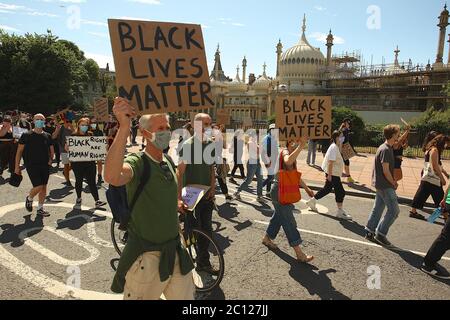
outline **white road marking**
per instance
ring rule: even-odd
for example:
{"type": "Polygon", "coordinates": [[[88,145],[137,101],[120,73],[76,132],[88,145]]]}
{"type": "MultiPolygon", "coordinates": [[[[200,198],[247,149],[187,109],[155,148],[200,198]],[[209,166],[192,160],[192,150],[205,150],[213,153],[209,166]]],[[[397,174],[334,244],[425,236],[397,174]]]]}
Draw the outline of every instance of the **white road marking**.
{"type": "Polygon", "coordinates": [[[35,228],[24,231],[19,234],[19,239],[24,241],[24,244],[28,246],[49,259],[58,264],[66,266],[79,266],[88,264],[96,260],[100,255],[99,250],[83,241],[64,232],[51,227],[46,226],[42,228],[35,228]],[[43,230],[54,233],[64,239],[72,242],[83,248],[88,251],[90,255],[89,258],[82,260],[69,260],[64,258],[52,251],[44,247],[28,237],[27,239],[28,233],[37,230],[43,230]]]}
{"type": "MultiPolygon", "coordinates": [[[[298,229],[300,232],[310,234],[321,236],[334,239],[341,240],[354,243],[372,247],[383,248],[382,246],[369,242],[362,241],[344,237],[313,231],[309,230],[302,229],[298,229]]],[[[399,250],[397,251],[401,251],[413,253],[420,256],[425,257],[426,253],[421,252],[417,251],[413,251],[405,249],[402,249],[398,248],[399,250]]],[[[255,223],[258,223],[264,225],[269,225],[269,222],[257,220],[254,220],[255,223]]],[[[443,257],[442,260],[449,261],[450,261],[450,257],[443,257]]]]}
{"type": "MultiPolygon", "coordinates": [[[[27,265],[14,256],[2,246],[0,246],[0,263],[6,268],[18,276],[29,282],[33,285],[57,297],[62,298],[84,299],[87,300],[119,300],[123,299],[123,295],[110,294],[75,288],[68,286],[61,282],[52,279],[39,272],[27,265]]],[[[23,208],[23,203],[15,203],[17,204],[8,205],[0,208],[0,218],[12,211],[23,208]]],[[[58,204],[49,204],[48,207],[61,207],[72,208],[73,204],[62,203],[58,204]]],[[[111,217],[111,213],[107,212],[97,212],[102,215],[111,217]]],[[[90,210],[83,206],[82,210],[90,210]]]]}

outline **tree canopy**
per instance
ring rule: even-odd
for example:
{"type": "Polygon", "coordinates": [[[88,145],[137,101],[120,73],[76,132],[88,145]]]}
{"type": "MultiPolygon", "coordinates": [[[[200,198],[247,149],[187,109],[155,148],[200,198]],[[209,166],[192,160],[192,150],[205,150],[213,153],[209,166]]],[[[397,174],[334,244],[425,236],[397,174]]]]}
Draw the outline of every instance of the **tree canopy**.
{"type": "Polygon", "coordinates": [[[23,36],[6,33],[0,29],[0,68],[2,76],[0,78],[0,109],[18,109],[33,113],[41,112],[50,113],[62,107],[73,105],[77,97],[81,97],[84,85],[92,81],[98,81],[99,75],[99,67],[94,60],[86,58],[76,44],[66,40],[59,39],[49,31],[45,35],[33,34],[27,34],[23,36]]]}

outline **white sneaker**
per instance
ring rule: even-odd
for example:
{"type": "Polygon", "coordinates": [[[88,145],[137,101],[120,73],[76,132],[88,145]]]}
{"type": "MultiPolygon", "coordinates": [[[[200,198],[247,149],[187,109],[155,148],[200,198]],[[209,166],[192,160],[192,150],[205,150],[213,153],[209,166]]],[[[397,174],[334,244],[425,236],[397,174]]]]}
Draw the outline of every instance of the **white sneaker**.
{"type": "Polygon", "coordinates": [[[81,209],[82,203],[82,199],[80,198],[76,200],[76,205],[75,203],[74,209],[81,209]]]}
{"type": "Polygon", "coordinates": [[[306,202],[306,204],[312,211],[316,211],[317,213],[317,209],[316,204],[317,200],[314,198],[312,198],[306,202]]]}
{"type": "Polygon", "coordinates": [[[337,212],[336,216],[337,218],[350,221],[354,219],[342,209],[339,209],[337,212]]]}

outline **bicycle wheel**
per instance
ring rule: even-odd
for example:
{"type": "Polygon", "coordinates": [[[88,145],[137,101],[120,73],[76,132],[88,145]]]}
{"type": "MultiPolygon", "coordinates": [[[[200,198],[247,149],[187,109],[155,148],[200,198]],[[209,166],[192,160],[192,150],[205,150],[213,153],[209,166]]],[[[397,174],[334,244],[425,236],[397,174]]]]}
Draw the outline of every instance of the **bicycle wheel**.
{"type": "Polygon", "coordinates": [[[128,235],[127,231],[123,231],[119,229],[119,224],[114,221],[112,218],[110,230],[112,242],[116,251],[119,255],[119,257],[122,253],[122,251],[125,246],[127,241],[128,235]]]}
{"type": "Polygon", "coordinates": [[[194,283],[198,292],[208,292],[220,285],[224,275],[225,267],[223,255],[219,247],[213,239],[202,231],[193,228],[190,240],[188,235],[184,232],[183,233],[184,238],[189,254],[191,257],[195,267],[193,271],[193,277],[194,283]],[[210,267],[218,272],[213,274],[204,270],[204,266],[200,266],[198,263],[199,242],[203,242],[205,247],[208,247],[210,267]]]}

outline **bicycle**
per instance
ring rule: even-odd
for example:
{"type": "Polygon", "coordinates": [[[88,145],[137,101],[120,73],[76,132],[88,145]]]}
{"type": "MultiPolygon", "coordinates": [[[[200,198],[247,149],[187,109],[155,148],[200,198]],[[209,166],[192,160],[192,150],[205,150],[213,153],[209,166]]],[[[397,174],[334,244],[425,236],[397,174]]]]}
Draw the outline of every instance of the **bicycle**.
{"type": "MultiPolygon", "coordinates": [[[[179,216],[180,226],[180,230],[183,241],[194,264],[193,277],[197,292],[209,292],[220,285],[224,275],[225,267],[223,254],[215,240],[202,231],[193,227],[186,226],[185,218],[184,214],[179,216]],[[210,255],[210,259],[209,260],[212,268],[218,271],[217,274],[213,275],[201,270],[197,264],[198,243],[203,242],[208,244],[208,251],[210,255]]],[[[111,227],[111,236],[114,247],[119,256],[122,254],[122,251],[126,244],[128,237],[127,231],[119,230],[119,224],[112,218],[111,227]]],[[[195,219],[191,213],[189,217],[195,219]]],[[[196,225],[192,223],[187,223],[191,225],[196,225]]]]}

